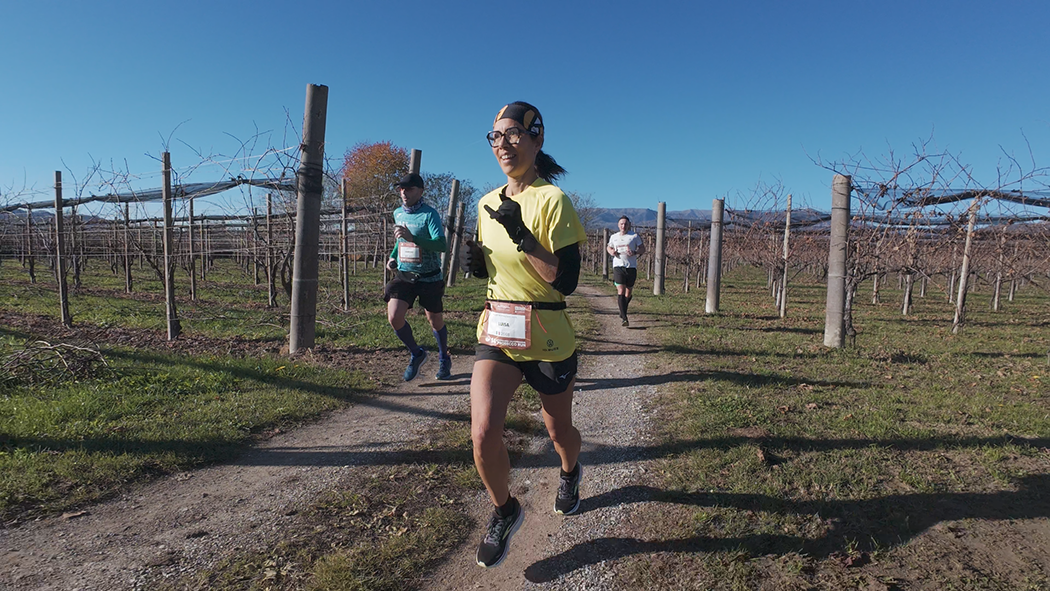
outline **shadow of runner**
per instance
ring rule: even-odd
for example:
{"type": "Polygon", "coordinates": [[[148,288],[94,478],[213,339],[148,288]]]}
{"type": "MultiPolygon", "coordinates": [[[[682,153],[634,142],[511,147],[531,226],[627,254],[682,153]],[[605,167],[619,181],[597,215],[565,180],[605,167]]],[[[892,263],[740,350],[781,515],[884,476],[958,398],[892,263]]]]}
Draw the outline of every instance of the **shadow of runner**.
{"type": "Polygon", "coordinates": [[[804,384],[813,386],[848,387],[866,388],[871,386],[866,382],[857,382],[802,379],[786,375],[767,375],[752,373],[721,371],[701,371],[673,371],[660,375],[623,378],[615,378],[588,380],[581,378],[579,390],[600,390],[617,388],[667,384],[668,383],[714,381],[722,381],[756,387],[771,384],[786,386],[798,386],[804,384]]]}
{"type": "Polygon", "coordinates": [[[1019,478],[1017,490],[992,493],[946,493],[891,495],[874,499],[835,501],[791,501],[765,495],[722,493],[677,493],[646,486],[628,486],[587,500],[585,510],[642,502],[670,503],[695,506],[730,507],[743,510],[790,514],[819,515],[831,524],[825,535],[819,538],[766,534],[728,538],[697,537],[647,541],[634,538],[603,538],[579,544],[560,554],[539,561],[526,568],[525,578],[534,583],[548,582],[585,566],[635,555],[665,552],[701,552],[745,550],[752,555],[802,553],[818,558],[825,558],[836,552],[846,552],[846,539],[868,539],[873,546],[888,548],[903,545],[937,523],[967,519],[1000,520],[1050,518],[1050,474],[1038,474],[1019,478]]]}

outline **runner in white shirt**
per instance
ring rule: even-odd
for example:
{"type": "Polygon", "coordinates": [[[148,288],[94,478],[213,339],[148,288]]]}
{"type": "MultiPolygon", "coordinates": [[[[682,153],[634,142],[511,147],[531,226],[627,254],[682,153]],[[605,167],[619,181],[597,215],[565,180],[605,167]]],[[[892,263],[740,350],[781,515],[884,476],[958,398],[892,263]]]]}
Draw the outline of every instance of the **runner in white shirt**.
{"type": "Polygon", "coordinates": [[[613,257],[613,279],[617,289],[618,297],[618,304],[623,327],[629,326],[627,310],[632,297],[632,290],[637,278],[637,256],[645,252],[644,244],[638,235],[632,232],[630,219],[625,215],[618,220],[619,232],[611,235],[607,248],[607,253],[613,257]]]}

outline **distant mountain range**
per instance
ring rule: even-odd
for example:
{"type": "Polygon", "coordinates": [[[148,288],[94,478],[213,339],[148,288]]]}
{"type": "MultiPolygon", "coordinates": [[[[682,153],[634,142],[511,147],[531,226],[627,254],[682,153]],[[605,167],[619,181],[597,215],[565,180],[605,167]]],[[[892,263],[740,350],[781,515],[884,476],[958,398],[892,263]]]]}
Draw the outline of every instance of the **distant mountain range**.
{"type": "MultiPolygon", "coordinates": [[[[657,211],[652,209],[634,208],[617,209],[601,208],[594,208],[587,224],[589,230],[603,229],[618,230],[618,221],[621,216],[627,215],[634,226],[655,226],[657,219],[657,211]]],[[[691,221],[695,227],[700,223],[705,226],[710,224],[711,210],[689,209],[688,210],[666,211],[667,225],[686,227],[691,221]]]]}

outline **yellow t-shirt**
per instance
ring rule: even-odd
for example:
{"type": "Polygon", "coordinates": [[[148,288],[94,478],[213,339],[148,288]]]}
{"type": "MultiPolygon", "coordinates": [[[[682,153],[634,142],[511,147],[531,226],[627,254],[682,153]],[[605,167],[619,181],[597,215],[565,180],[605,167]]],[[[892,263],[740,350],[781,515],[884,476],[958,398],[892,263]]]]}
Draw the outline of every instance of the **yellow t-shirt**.
{"type": "MultiPolygon", "coordinates": [[[[538,302],[564,302],[565,296],[556,290],[537,273],[527,258],[510,239],[504,227],[492,218],[485,209],[486,204],[495,211],[500,206],[502,186],[482,197],[478,203],[478,233],[489,274],[487,293],[487,299],[538,302]]],[[[567,246],[586,241],[586,232],[569,198],[557,187],[539,178],[526,190],[511,198],[521,205],[523,221],[541,245],[552,253],[567,246]]],[[[531,346],[527,349],[502,349],[514,361],[561,361],[571,356],[575,349],[574,329],[565,310],[538,310],[533,307],[531,322],[531,346]]],[[[479,319],[477,337],[481,343],[486,310],[479,319]]]]}

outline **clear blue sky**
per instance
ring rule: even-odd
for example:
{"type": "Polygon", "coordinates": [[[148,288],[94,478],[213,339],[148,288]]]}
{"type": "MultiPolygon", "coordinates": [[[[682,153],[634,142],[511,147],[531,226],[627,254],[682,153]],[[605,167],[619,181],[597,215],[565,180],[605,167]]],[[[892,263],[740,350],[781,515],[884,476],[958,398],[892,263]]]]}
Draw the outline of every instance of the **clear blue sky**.
{"type": "Polygon", "coordinates": [[[841,160],[860,153],[877,158],[892,149],[907,158],[913,144],[932,135],[936,149],[952,151],[990,184],[1004,150],[1030,165],[1029,143],[1038,166],[1050,166],[1050,3],[953,1],[577,2],[319,2],[227,1],[143,2],[38,0],[5,2],[0,28],[0,202],[49,198],[55,170],[63,170],[67,183],[84,175],[93,161],[132,172],[142,189],[160,186],[157,159],[169,137],[173,164],[190,182],[217,180],[223,169],[202,164],[198,153],[231,155],[258,130],[266,133],[255,148],[295,146],[287,122],[300,129],[307,83],[328,85],[327,156],[335,162],[355,143],[385,140],[422,151],[424,171],[449,172],[479,187],[503,182],[484,137],[499,106],[524,99],[540,107],[547,125],[546,150],[570,171],[561,186],[591,195],[601,207],[709,208],[713,198],[727,196],[732,207],[759,182],[779,182],[799,200],[827,211],[831,174],[810,159],[841,160]]]}

